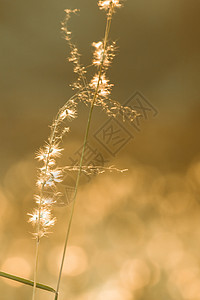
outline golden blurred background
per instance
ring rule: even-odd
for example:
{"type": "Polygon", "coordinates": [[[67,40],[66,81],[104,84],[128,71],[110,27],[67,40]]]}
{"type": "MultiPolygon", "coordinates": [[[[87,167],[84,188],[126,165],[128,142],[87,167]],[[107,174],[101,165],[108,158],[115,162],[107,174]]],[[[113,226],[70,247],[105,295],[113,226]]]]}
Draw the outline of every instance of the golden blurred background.
{"type": "MultiPolygon", "coordinates": [[[[79,191],[61,287],[60,299],[87,300],[200,300],[200,142],[199,138],[200,118],[200,87],[199,83],[200,49],[199,2],[183,0],[127,0],[123,8],[114,16],[111,33],[112,39],[117,41],[119,49],[109,74],[111,82],[115,84],[112,97],[123,103],[140,100],[148,108],[144,117],[134,126],[117,118],[115,125],[122,127],[121,146],[110,149],[100,140],[101,131],[110,120],[97,107],[93,119],[89,144],[92,150],[102,154],[109,165],[130,169],[123,173],[107,173],[89,178],[84,175],[79,191]]],[[[104,36],[105,14],[99,11],[95,0],[27,1],[23,0],[11,1],[0,0],[1,62],[0,156],[1,160],[0,175],[0,267],[2,271],[32,279],[35,247],[27,214],[35,205],[33,199],[38,164],[34,158],[36,150],[47,140],[50,124],[57,111],[73,93],[69,86],[74,80],[72,67],[66,60],[69,50],[60,29],[66,8],[80,8],[80,14],[72,18],[71,23],[74,39],[82,55],[82,62],[88,66],[91,62],[93,41],[97,42],[104,36]]],[[[50,235],[41,241],[38,281],[55,287],[70,205],[61,205],[53,210],[58,222],[50,235]]],[[[68,164],[78,157],[78,150],[82,144],[88,109],[80,104],[79,117],[71,124],[71,132],[64,140],[65,150],[61,164],[68,164]]],[[[0,278],[0,300],[31,299],[31,288],[0,278]]],[[[38,290],[37,300],[53,300],[53,295],[38,290]]],[[[68,195],[70,201],[70,184],[66,183],[68,195]]]]}

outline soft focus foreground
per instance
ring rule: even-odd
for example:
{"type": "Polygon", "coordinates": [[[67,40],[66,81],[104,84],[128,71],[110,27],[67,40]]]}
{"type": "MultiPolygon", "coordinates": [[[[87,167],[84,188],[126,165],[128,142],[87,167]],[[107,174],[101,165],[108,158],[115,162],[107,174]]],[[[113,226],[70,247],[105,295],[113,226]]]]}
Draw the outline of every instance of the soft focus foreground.
{"type": "MultiPolygon", "coordinates": [[[[197,18],[198,4],[194,1],[163,2],[155,1],[149,3],[130,0],[114,19],[113,30],[114,38],[119,39],[120,54],[111,71],[111,81],[115,82],[114,96],[123,103],[135,90],[140,90],[144,95],[159,112],[156,117],[142,122],[141,131],[137,132],[129,124],[124,126],[134,137],[114,156],[95,140],[93,134],[98,131],[107,120],[97,108],[92,124],[91,141],[92,147],[105,154],[109,166],[114,164],[120,168],[129,168],[128,172],[121,174],[109,173],[91,177],[83,176],[79,193],[61,289],[60,299],[87,300],[151,300],[158,299],[169,300],[200,299],[200,253],[200,211],[199,206],[200,184],[200,167],[198,131],[199,125],[199,90],[197,83],[199,78],[195,68],[199,63],[199,52],[197,18]]],[[[63,18],[66,6],[81,8],[80,17],[73,21],[74,32],[83,54],[88,53],[88,43],[102,38],[103,13],[99,13],[95,3],[88,1],[90,5],[86,8],[81,1],[61,1],[55,4],[37,1],[31,4],[21,0],[17,4],[1,3],[3,40],[4,88],[1,92],[3,107],[1,111],[1,169],[0,206],[0,262],[2,271],[33,279],[34,241],[31,236],[32,228],[27,222],[28,218],[27,213],[34,207],[33,198],[37,163],[34,159],[35,153],[49,133],[48,127],[57,110],[71,92],[66,84],[73,82],[71,66],[64,62],[67,55],[65,42],[61,39],[60,22],[63,18]],[[87,14],[88,22],[84,21],[87,14]]],[[[58,221],[48,238],[44,238],[41,245],[39,281],[54,286],[58,273],[63,243],[63,228],[66,223],[66,212],[71,209],[64,200],[53,209],[58,221]]],[[[63,142],[68,150],[62,158],[63,162],[70,162],[70,158],[77,159],[76,151],[82,146],[83,127],[86,117],[86,109],[81,107],[84,116],[73,124],[70,134],[63,142]]],[[[32,289],[1,278],[0,283],[1,294],[0,299],[29,299],[32,289]]],[[[67,179],[65,188],[70,203],[70,185],[75,181],[73,176],[67,179]]],[[[52,299],[53,295],[40,291],[38,299],[52,299]]]]}

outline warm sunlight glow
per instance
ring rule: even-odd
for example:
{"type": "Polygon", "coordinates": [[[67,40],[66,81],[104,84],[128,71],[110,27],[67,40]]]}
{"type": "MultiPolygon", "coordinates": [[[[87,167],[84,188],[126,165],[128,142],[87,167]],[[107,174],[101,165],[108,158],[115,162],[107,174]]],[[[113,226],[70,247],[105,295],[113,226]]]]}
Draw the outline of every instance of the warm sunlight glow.
{"type": "MultiPolygon", "coordinates": [[[[30,276],[31,271],[31,267],[28,261],[25,259],[21,257],[15,256],[11,257],[6,259],[1,267],[1,269],[5,272],[10,273],[10,274],[26,278],[29,278],[30,276]]],[[[5,283],[6,283],[9,285],[17,287],[23,286],[23,284],[8,279],[4,279],[5,283]]]]}

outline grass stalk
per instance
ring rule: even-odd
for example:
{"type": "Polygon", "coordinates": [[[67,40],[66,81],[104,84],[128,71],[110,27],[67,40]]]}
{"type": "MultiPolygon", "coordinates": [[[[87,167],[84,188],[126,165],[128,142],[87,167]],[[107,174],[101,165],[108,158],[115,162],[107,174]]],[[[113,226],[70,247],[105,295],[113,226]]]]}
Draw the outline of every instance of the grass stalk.
{"type": "MultiPolygon", "coordinates": [[[[36,242],[35,260],[34,269],[34,276],[33,285],[32,300],[35,300],[36,292],[37,279],[38,267],[39,252],[40,238],[41,240],[40,234],[41,226],[40,222],[41,218],[41,201],[44,191],[45,184],[46,182],[44,180],[40,193],[40,202],[38,208],[38,219],[37,223],[36,242]]],[[[52,146],[54,142],[56,134],[57,127],[59,123],[59,121],[60,113],[62,112],[62,108],[61,108],[58,113],[55,119],[52,129],[49,141],[49,145],[48,154],[46,159],[45,168],[45,175],[46,175],[48,168],[50,158],[50,154],[52,149],[52,146]]],[[[77,95],[73,95],[69,100],[73,100],[73,98],[77,95]]]]}
{"type": "MultiPolygon", "coordinates": [[[[98,80],[96,90],[93,97],[91,104],[86,128],[85,133],[83,145],[79,167],[73,198],[72,205],[72,207],[69,220],[67,227],[66,236],[63,251],[61,263],[59,273],[57,285],[56,292],[54,300],[57,300],[58,298],[63,267],[65,259],[66,251],[69,239],[70,230],[71,230],[72,221],[74,213],[76,200],[81,173],[81,171],[83,164],[83,160],[86,146],[88,141],[88,137],[89,133],[93,110],[98,93],[99,87],[101,80],[102,71],[103,67],[104,60],[103,58],[101,64],[99,67],[98,76],[98,80]]],[[[105,31],[103,47],[103,53],[105,52],[109,34],[112,18],[113,10],[113,6],[111,2],[107,18],[106,28],[105,31]]]]}
{"type": "Polygon", "coordinates": [[[32,300],[36,299],[35,298],[36,291],[37,275],[38,264],[39,252],[39,248],[40,240],[41,239],[37,238],[36,243],[36,248],[35,259],[34,274],[33,287],[32,300]]]}

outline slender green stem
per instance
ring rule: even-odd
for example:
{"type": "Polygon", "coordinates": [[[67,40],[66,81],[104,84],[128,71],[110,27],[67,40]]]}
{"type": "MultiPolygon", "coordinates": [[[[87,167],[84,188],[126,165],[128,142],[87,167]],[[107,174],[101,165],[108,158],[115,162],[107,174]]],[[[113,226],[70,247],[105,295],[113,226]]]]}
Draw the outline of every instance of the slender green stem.
{"type": "MultiPolygon", "coordinates": [[[[67,231],[64,245],[62,258],[60,268],[58,280],[57,284],[56,293],[54,300],[57,300],[59,291],[62,273],[63,266],[64,264],[66,251],[68,243],[74,212],[76,200],[81,173],[81,172],[85,150],[87,144],[90,127],[93,109],[94,109],[94,105],[97,98],[99,87],[101,82],[101,78],[103,67],[104,59],[103,59],[99,68],[98,79],[98,81],[96,89],[92,100],[88,117],[88,120],[86,128],[84,140],[79,167],[73,198],[72,207],[68,224],[67,229],[67,231]]],[[[105,32],[104,41],[103,53],[105,52],[109,34],[112,17],[113,7],[111,3],[110,9],[107,20],[106,28],[105,32]]]]}
{"type": "MultiPolygon", "coordinates": [[[[4,272],[0,271],[0,276],[8,279],[11,280],[28,285],[33,287],[34,286],[34,282],[30,280],[17,276],[4,272]]],[[[36,288],[37,288],[51,292],[55,294],[56,293],[55,289],[54,289],[51,287],[40,283],[36,283],[36,288]]]]}

